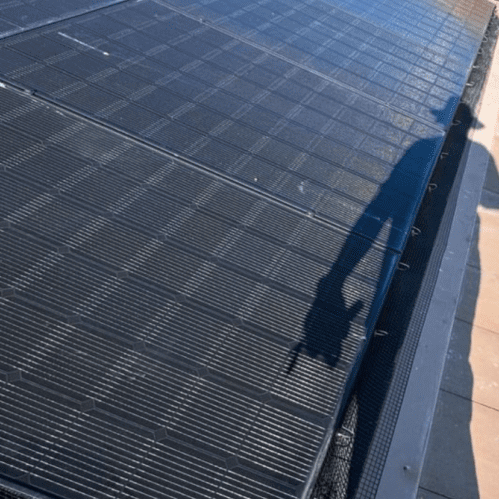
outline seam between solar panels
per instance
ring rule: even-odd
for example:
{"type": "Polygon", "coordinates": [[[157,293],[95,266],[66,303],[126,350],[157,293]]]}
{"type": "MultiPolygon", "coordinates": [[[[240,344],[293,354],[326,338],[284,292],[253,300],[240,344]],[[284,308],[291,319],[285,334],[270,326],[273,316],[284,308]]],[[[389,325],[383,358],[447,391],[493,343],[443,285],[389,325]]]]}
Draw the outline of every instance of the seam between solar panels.
{"type": "Polygon", "coordinates": [[[122,135],[123,135],[123,134],[122,133],[122,135]]]}
{"type": "MultiPolygon", "coordinates": [[[[136,231],[142,232],[140,227],[135,225],[137,224],[133,221],[126,218],[120,222],[120,226],[121,225],[134,227],[136,231]]],[[[89,204],[82,199],[82,207],[86,210],[95,211],[95,213],[100,214],[100,210],[96,207],[92,207],[92,203],[89,204]]],[[[64,199],[64,192],[57,189],[54,189],[58,192],[52,192],[55,190],[49,187],[49,191],[45,194],[52,196],[56,194],[61,195],[64,199]]],[[[166,191],[164,193],[162,189],[155,186],[149,186],[149,188],[154,190],[159,189],[158,193],[161,194],[162,193],[168,197],[172,196],[166,191]]],[[[220,216],[217,213],[207,209],[207,213],[212,217],[219,220],[220,216]]],[[[134,178],[127,175],[121,172],[114,172],[120,177],[128,178],[131,180],[135,180],[134,178]]],[[[319,263],[328,263],[321,258],[315,258],[310,255],[307,258],[311,258],[319,263]]],[[[151,233],[153,238],[157,235],[155,231],[150,232],[148,231],[144,231],[144,234],[151,238],[151,233]]],[[[33,182],[29,181],[32,185],[38,187],[44,186],[37,181],[33,182]]],[[[11,172],[12,178],[17,178],[18,176],[15,172],[11,172]]],[[[96,165],[88,165],[92,168],[96,168],[96,165]]],[[[272,240],[271,236],[265,235],[265,239],[269,237],[272,240]]],[[[137,188],[141,189],[141,184],[137,188]]],[[[57,245],[54,241],[55,246],[53,247],[57,247],[57,245]]],[[[105,213],[100,216],[106,216],[105,213]]],[[[300,252],[299,248],[295,249],[300,252]]],[[[185,204],[186,208],[189,204],[185,204]]],[[[250,230],[249,228],[246,230],[250,230]]]]}
{"type": "MultiPolygon", "coordinates": [[[[353,170],[347,166],[339,165],[344,169],[370,182],[374,182],[377,180],[372,177],[364,175],[361,172],[353,170]]],[[[22,87],[22,84],[19,84],[13,81],[9,82],[15,87],[22,88],[25,90],[32,92],[36,92],[39,97],[41,97],[46,94],[37,90],[29,89],[22,87]]],[[[234,123],[242,124],[244,127],[244,122],[240,123],[237,118],[232,118],[229,114],[219,113],[228,119],[234,121],[234,123]]],[[[360,150],[361,153],[371,156],[374,160],[381,161],[377,156],[370,155],[370,154],[363,150],[360,150]]],[[[125,102],[129,103],[129,98],[123,98],[121,102],[125,102]]],[[[339,141],[336,140],[336,142],[343,146],[347,145],[343,142],[339,141]]],[[[388,142],[388,145],[396,147],[398,145],[388,142]]],[[[259,109],[259,104],[252,104],[255,108],[259,109]]],[[[366,133],[360,129],[354,128],[362,133],[366,133]]],[[[257,131],[259,131],[259,129],[253,127],[249,127],[257,131]]],[[[352,201],[358,202],[357,198],[353,198],[352,201]]],[[[102,114],[100,117],[105,118],[107,115],[102,114]]],[[[118,99],[122,96],[117,95],[113,93],[118,99]]],[[[47,99],[52,99],[54,98],[48,95],[47,99]]],[[[139,106],[141,105],[133,101],[134,104],[139,106]]],[[[293,123],[293,119],[289,119],[290,123],[293,123]]],[[[375,140],[379,140],[380,138],[374,137],[375,140]]],[[[202,101],[198,105],[203,106],[202,101]]],[[[407,132],[408,136],[410,134],[414,135],[410,132],[407,132]]],[[[308,153],[313,156],[314,152],[308,153]]],[[[192,128],[189,124],[185,126],[192,128]]],[[[220,92],[223,92],[223,89],[219,89],[220,92]]],[[[73,109],[70,105],[69,109],[73,109]]],[[[246,150],[242,150],[243,152],[247,152],[246,150]]],[[[89,86],[93,85],[91,82],[89,86]]],[[[154,123],[153,127],[157,125],[154,123]]],[[[9,81],[7,78],[5,81],[9,81]]],[[[149,108],[143,108],[147,110],[149,108]]],[[[314,131],[310,129],[312,132],[314,131]]],[[[296,123],[300,124],[299,122],[296,123]]]]}
{"type": "MultiPolygon", "coordinates": [[[[339,165],[348,171],[365,179],[370,182],[375,182],[376,178],[363,175],[361,172],[353,170],[347,166],[343,165],[339,165]]],[[[123,104],[125,102],[130,103],[131,100],[135,105],[141,105],[134,99],[130,99],[131,96],[125,97],[121,96],[121,95],[107,89],[105,90],[112,94],[117,98],[120,99],[123,104]]],[[[227,119],[233,120],[235,123],[239,123],[238,118],[233,118],[230,114],[224,113],[219,113],[227,117],[227,119]]],[[[384,162],[380,158],[375,155],[371,155],[364,150],[359,149],[361,153],[371,156],[376,160],[384,162]]],[[[202,101],[197,101],[196,99],[192,99],[192,104],[203,106],[202,101]]],[[[80,84],[92,86],[94,84],[93,79],[92,81],[82,82],[80,84]]],[[[25,89],[22,84],[16,83],[13,81],[11,81],[12,86],[17,86],[21,88],[25,89]]],[[[366,134],[365,130],[358,127],[352,127],[362,133],[366,134]]],[[[43,67],[50,67],[50,64],[47,65],[47,60],[42,61],[43,67]]],[[[256,108],[260,108],[258,103],[251,102],[250,104],[256,108]]],[[[336,142],[343,146],[347,145],[346,143],[336,139],[336,142]]],[[[395,143],[388,141],[388,145],[395,147],[399,146],[395,143]]],[[[415,133],[408,130],[405,132],[409,135],[416,136],[415,133]]],[[[296,100],[297,104],[307,107],[308,105],[296,100]]],[[[222,87],[216,89],[217,92],[226,92],[222,87]]],[[[99,118],[104,118],[107,116],[104,114],[100,114],[99,118]]],[[[417,118],[416,122],[421,124],[422,120],[417,118]]],[[[43,92],[37,94],[41,96],[43,95],[47,95],[43,92]]],[[[374,135],[374,140],[381,140],[376,136],[374,135]]],[[[293,119],[291,118],[288,120],[293,124],[293,119]]],[[[36,89],[30,89],[35,92],[39,92],[36,89]]],[[[380,121],[378,118],[373,118],[383,123],[383,120],[380,121]]],[[[352,201],[357,202],[358,200],[354,198],[352,201]]],[[[8,76],[5,80],[10,81],[8,76]]],[[[54,98],[52,95],[47,98],[54,98]]],[[[316,89],[312,89],[312,91],[316,92],[316,89]]],[[[40,64],[37,62],[32,65],[40,64]]],[[[149,108],[145,107],[143,108],[147,110],[149,108]]],[[[254,129],[258,131],[260,129],[256,128],[254,129]]],[[[367,135],[373,137],[373,135],[369,135],[367,132],[367,135]]],[[[309,154],[314,155],[311,151],[309,154]]],[[[315,132],[311,128],[310,131],[315,132]]],[[[66,73],[70,75],[72,73],[66,73]]],[[[313,106],[311,110],[314,110],[313,106]]],[[[153,124],[153,127],[157,125],[153,124]]],[[[68,89],[72,86],[68,87],[68,89]]],[[[160,85],[163,86],[163,84],[160,85]]],[[[388,125],[391,126],[391,124],[388,125]]],[[[125,71],[126,73],[126,68],[125,71]]],[[[341,119],[340,122],[341,124],[341,119]]],[[[244,126],[244,121],[243,124],[244,126]]]]}
{"type": "MultiPolygon", "coordinates": [[[[364,177],[363,175],[356,171],[353,172],[353,173],[371,182],[373,181],[373,179],[368,177],[364,177]]],[[[351,198],[350,196],[343,194],[344,196],[352,201],[357,203],[359,200],[355,198],[351,198]]],[[[348,170],[352,170],[351,169],[347,167],[342,167],[345,168],[348,172],[348,170]]],[[[421,120],[417,120],[418,123],[421,123],[421,120]]],[[[120,7],[120,9],[123,9],[123,7],[120,7]]],[[[377,159],[380,159],[378,158],[374,157],[377,159]]],[[[13,85],[16,86],[16,84],[13,85]]]]}
{"type": "MultiPolygon", "coordinates": [[[[123,135],[124,134],[151,146],[150,142],[139,137],[132,132],[127,132],[115,126],[115,125],[100,121],[100,119],[86,113],[77,109],[75,110],[72,106],[62,103],[60,103],[43,93],[22,87],[26,91],[33,95],[36,94],[40,99],[47,100],[53,103],[54,105],[66,108],[73,111],[78,115],[86,117],[92,121],[102,124],[104,127],[112,129],[123,135]]],[[[223,174],[216,173],[208,166],[198,163],[193,160],[186,161],[221,178],[223,174]]],[[[287,204],[286,201],[280,200],[280,202],[288,206],[292,206],[297,209],[302,213],[306,213],[310,216],[314,216],[314,209],[308,210],[304,208],[300,208],[292,203],[287,204]]],[[[178,158],[179,156],[176,152],[170,151],[166,148],[152,144],[152,147],[158,148],[161,150],[178,158]]],[[[322,218],[319,214],[316,218],[322,220],[331,225],[345,229],[345,227],[340,224],[328,221],[327,218],[322,218]]],[[[243,185],[250,190],[253,189],[245,184],[231,178],[223,177],[230,182],[239,185],[243,185]]],[[[342,195],[346,198],[358,204],[358,199],[352,197],[344,193],[342,195]]],[[[11,82],[12,86],[20,88],[18,84],[11,82]]],[[[257,188],[252,191],[257,192],[261,195],[263,194],[257,188]]],[[[264,194],[265,197],[269,198],[268,194],[264,194]]],[[[270,198],[277,199],[271,195],[270,198]]],[[[181,157],[185,160],[184,156],[181,157]]]]}
{"type": "Polygon", "coordinates": [[[124,3],[131,1],[129,0],[111,0],[111,2],[107,4],[97,8],[83,11],[80,9],[76,14],[60,17],[56,19],[50,17],[47,21],[43,21],[36,23],[34,23],[18,30],[13,30],[6,32],[6,34],[0,37],[0,41],[3,41],[13,36],[25,34],[29,32],[37,30],[62,22],[77,18],[85,15],[92,14],[95,12],[124,3]]]}
{"type": "Polygon", "coordinates": [[[364,98],[383,106],[391,110],[406,116],[414,120],[422,123],[434,130],[442,132],[441,128],[430,122],[422,118],[383,101],[327,75],[318,71],[312,69],[306,65],[283,56],[276,52],[235,33],[214,24],[206,20],[200,21],[199,17],[195,16],[165,2],[166,6],[170,9],[188,18],[203,24],[211,28],[229,36],[237,40],[260,50],[271,56],[279,59],[292,65],[322,78],[338,86],[364,98]]]}
{"type": "Polygon", "coordinates": [[[100,120],[86,113],[51,98],[36,91],[30,91],[20,86],[14,82],[9,81],[4,78],[0,78],[0,84],[2,84],[7,88],[19,91],[26,96],[27,92],[32,98],[46,102],[73,115],[117,134],[142,146],[173,159],[178,160],[202,172],[225,182],[246,192],[249,192],[262,198],[276,205],[281,206],[303,215],[312,219],[316,222],[331,228],[356,235],[358,237],[370,241],[374,248],[385,250],[390,250],[397,254],[401,254],[401,251],[391,247],[384,243],[372,239],[360,233],[355,233],[339,224],[329,220],[315,213],[314,209],[307,209],[286,201],[266,192],[245,184],[220,172],[213,171],[212,169],[192,159],[186,157],[182,154],[175,153],[148,141],[131,133],[100,120]]]}

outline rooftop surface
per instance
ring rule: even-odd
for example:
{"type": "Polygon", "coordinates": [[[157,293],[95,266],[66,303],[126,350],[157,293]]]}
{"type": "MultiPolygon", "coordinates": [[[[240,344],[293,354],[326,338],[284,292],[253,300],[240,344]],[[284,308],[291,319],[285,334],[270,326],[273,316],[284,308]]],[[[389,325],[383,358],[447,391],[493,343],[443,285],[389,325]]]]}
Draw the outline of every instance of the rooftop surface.
{"type": "MultiPolygon", "coordinates": [[[[467,263],[462,293],[453,328],[424,466],[417,499],[493,499],[497,497],[497,478],[499,474],[499,262],[498,254],[499,242],[499,51],[497,45],[484,91],[479,120],[486,126],[480,139],[491,155],[477,213],[475,231],[471,250],[467,263]]],[[[472,158],[467,166],[473,170],[472,158]]]]}
{"type": "Polygon", "coordinates": [[[1,316],[4,345],[1,358],[2,476],[60,497],[307,497],[329,441],[344,397],[362,358],[428,182],[492,10],[486,2],[405,2],[369,4],[354,2],[214,2],[141,0],[114,2],[20,2],[3,6],[0,44],[2,160],[1,316]]]}

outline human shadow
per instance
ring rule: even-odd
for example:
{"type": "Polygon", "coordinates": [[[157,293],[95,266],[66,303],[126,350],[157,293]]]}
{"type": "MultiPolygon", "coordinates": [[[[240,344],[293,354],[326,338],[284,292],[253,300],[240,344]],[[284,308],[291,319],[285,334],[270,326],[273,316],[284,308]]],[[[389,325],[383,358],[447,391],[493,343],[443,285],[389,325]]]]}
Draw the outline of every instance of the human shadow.
{"type": "MultiPolygon", "coordinates": [[[[414,219],[421,200],[424,195],[433,164],[442,144],[442,136],[418,140],[403,155],[394,167],[387,180],[383,183],[350,232],[330,272],[319,281],[314,301],[304,321],[303,332],[300,342],[293,348],[287,374],[292,372],[301,353],[322,360],[333,369],[341,358],[342,343],[349,334],[351,322],[355,319],[363,308],[368,308],[361,319],[369,337],[380,310],[387,287],[393,271],[397,253],[401,251],[410,231],[410,221],[414,219]],[[360,300],[347,308],[342,290],[346,280],[376,241],[386,247],[381,267],[376,278],[376,289],[371,304],[360,300]],[[379,236],[388,221],[391,221],[388,235],[379,236]]],[[[457,98],[451,97],[444,109],[434,111],[437,121],[444,124],[449,122],[457,105],[457,98]]]]}
{"type": "MultiPolygon", "coordinates": [[[[351,321],[358,320],[357,314],[362,310],[369,343],[368,348],[350,391],[350,397],[342,411],[338,426],[346,429],[351,439],[333,439],[311,497],[354,498],[366,465],[366,461],[391,384],[399,352],[411,324],[415,305],[421,290],[453,185],[460,180],[458,167],[464,152],[469,129],[476,126],[470,107],[451,97],[444,109],[432,111],[437,121],[451,128],[442,149],[441,161],[430,179],[424,173],[429,161],[434,162],[442,144],[439,137],[420,140],[406,151],[352,230],[330,272],[319,283],[316,297],[304,323],[302,339],[294,350],[288,370],[290,374],[300,353],[322,358],[331,367],[335,367],[341,359],[342,343],[349,333],[351,321]],[[376,240],[385,243],[385,249],[382,266],[377,282],[376,298],[370,304],[359,302],[348,308],[342,295],[342,287],[346,278],[370,249],[376,240]],[[390,248],[404,250],[400,261],[411,261],[410,271],[393,273],[393,261],[390,248]],[[421,235],[412,238],[408,233],[407,220],[413,220],[421,235]],[[373,330],[389,331],[388,335],[373,336],[373,330]],[[439,186],[434,192],[428,188],[428,182],[439,186]],[[391,285],[386,296],[386,286],[391,277],[391,285]],[[334,308],[334,314],[326,314],[334,308]],[[381,307],[384,297],[385,307],[381,307]]],[[[471,411],[468,418],[462,451],[469,457],[470,491],[478,490],[469,429],[471,411]]]]}
{"type": "MultiPolygon", "coordinates": [[[[454,117],[454,125],[450,131],[443,149],[445,156],[430,181],[439,187],[434,193],[428,193],[425,197],[415,223],[422,233],[419,237],[409,239],[402,259],[411,262],[411,272],[396,273],[386,301],[388,305],[383,309],[376,328],[397,333],[384,337],[378,338],[372,343],[368,357],[362,368],[355,388],[357,412],[355,428],[356,438],[351,451],[348,474],[348,483],[345,495],[339,495],[335,497],[353,498],[366,468],[366,460],[392,380],[399,352],[411,325],[415,305],[425,278],[453,186],[457,189],[463,173],[464,165],[461,161],[467,142],[467,136],[469,129],[477,126],[470,108],[465,104],[460,104],[454,117]]],[[[471,400],[464,401],[459,428],[462,433],[458,436],[447,432],[447,449],[452,449],[451,443],[457,442],[461,464],[458,469],[461,475],[466,474],[467,492],[469,498],[479,497],[470,431],[471,413],[471,400]]],[[[435,482],[444,480],[441,462],[447,462],[451,456],[440,454],[437,464],[430,466],[435,474],[435,482]]],[[[475,282],[470,298],[475,304],[479,285],[475,282]]],[[[464,354],[468,356],[470,341],[469,334],[465,341],[464,354]]],[[[467,374],[469,386],[473,385],[472,370],[468,368],[467,374]]],[[[443,426],[450,430],[449,421],[444,421],[443,426]]]]}

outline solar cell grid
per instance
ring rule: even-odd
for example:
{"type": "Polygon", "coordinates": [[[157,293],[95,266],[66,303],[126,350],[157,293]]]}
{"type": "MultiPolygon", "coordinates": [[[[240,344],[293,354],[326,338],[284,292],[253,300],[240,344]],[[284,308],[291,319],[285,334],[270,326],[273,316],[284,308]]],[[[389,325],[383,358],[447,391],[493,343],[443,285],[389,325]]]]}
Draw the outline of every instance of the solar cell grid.
{"type": "MultiPolygon", "coordinates": [[[[156,117],[156,115],[151,115],[151,118],[142,125],[140,125],[140,118],[141,114],[136,108],[132,110],[133,109],[129,106],[124,108],[124,109],[111,114],[101,111],[107,114],[108,119],[112,119],[119,126],[127,128],[129,126],[125,124],[130,121],[126,116],[132,116],[132,113],[135,117],[136,123],[138,117],[139,119],[135,126],[137,128],[144,128],[148,126],[148,125],[152,125],[156,118],[159,122],[159,117],[156,117]],[[126,113],[122,118],[121,113],[126,112],[126,113]]],[[[234,125],[228,127],[225,131],[222,131],[220,136],[222,140],[226,140],[229,144],[231,143],[240,147],[245,145],[241,141],[243,136],[248,142],[245,147],[248,148],[252,146],[251,142],[255,143],[258,142],[258,134],[251,138],[250,131],[245,129],[244,135],[242,132],[237,132],[237,127],[234,125]],[[233,139],[230,138],[235,134],[233,139]],[[230,141],[234,140],[234,142],[230,141]]],[[[181,145],[181,140],[184,138],[189,140],[186,144],[187,148],[191,146],[193,141],[201,140],[201,136],[197,135],[194,131],[190,132],[188,130],[184,130],[183,136],[179,137],[177,136],[175,141],[175,147],[172,143],[169,138],[167,144],[172,144],[172,146],[177,148],[181,145]],[[196,140],[195,137],[199,137],[196,140]]],[[[158,137],[160,141],[165,135],[168,137],[168,130],[172,128],[171,126],[166,130],[161,130],[161,129],[153,134],[153,138],[158,137]]],[[[202,131],[207,132],[209,127],[203,128],[202,122],[199,121],[199,119],[194,119],[196,120],[190,124],[195,125],[198,130],[200,126],[202,131]]],[[[349,135],[345,130],[344,126],[339,128],[342,131],[336,134],[336,138],[341,138],[337,136],[341,133],[351,141],[351,134],[349,135]]],[[[242,115],[239,119],[244,121],[245,119],[250,121],[250,117],[253,110],[249,113],[251,114],[246,113],[242,115]]],[[[187,115],[184,113],[179,116],[179,119],[184,120],[188,117],[190,113],[194,112],[194,108],[193,110],[188,112],[187,115]]],[[[293,135],[296,143],[296,137],[300,136],[303,141],[304,135],[305,130],[300,130],[299,135],[293,135]]],[[[216,127],[216,123],[223,123],[222,118],[219,118],[218,122],[217,121],[213,122],[212,126],[212,130],[216,127]]],[[[253,123],[268,123],[268,120],[254,120],[253,123]]],[[[324,124],[325,116],[320,122],[315,125],[315,128],[320,127],[320,123],[324,124]]],[[[170,102],[170,99],[159,99],[156,101],[166,102],[170,102]]],[[[157,92],[150,93],[146,95],[145,99],[149,98],[157,92]]],[[[246,76],[251,79],[253,74],[250,71],[246,76]]],[[[299,120],[304,111],[301,112],[295,119],[299,120]]],[[[302,93],[301,96],[302,99],[308,95],[306,93],[302,93]]],[[[271,128],[271,121],[266,127],[266,129],[271,128]]],[[[290,131],[288,126],[285,133],[289,134],[290,131]]],[[[143,100],[143,97],[139,102],[143,103],[148,102],[143,100]]],[[[206,117],[213,117],[213,112],[206,117]]],[[[306,146],[308,142],[305,142],[301,145],[306,146]]],[[[177,129],[176,131],[178,135],[178,127],[173,127],[177,129]]],[[[250,177],[246,176],[242,178],[248,179],[250,177]]],[[[280,87],[282,92],[285,87],[280,87]]],[[[176,109],[180,109],[182,107],[181,105],[176,109]]],[[[308,121],[309,125],[311,125],[311,121],[308,121]]],[[[149,106],[153,107],[152,102],[149,106]]],[[[294,98],[300,98],[298,95],[294,98]]],[[[309,116],[311,111],[308,111],[309,116]]],[[[255,110],[259,110],[256,107],[255,110]]],[[[335,151],[338,151],[337,147],[335,151]]]]}
{"type": "Polygon", "coordinates": [[[15,2],[4,2],[0,7],[0,37],[5,37],[41,26],[47,25],[52,23],[106,7],[124,1],[122,0],[100,0],[96,1],[82,0],[72,0],[66,1],[62,4],[56,0],[19,0],[15,2]]]}
{"type": "MultiPolygon", "coordinates": [[[[350,374],[372,329],[453,112],[452,97],[460,94],[490,10],[427,1],[373,3],[309,1],[216,2],[144,0],[139,2],[93,3],[93,12],[0,41],[0,75],[8,83],[27,88],[35,97],[5,87],[0,89],[0,130],[6,142],[1,155],[0,326],[5,333],[5,349],[0,354],[1,429],[10,446],[0,450],[0,473],[61,497],[251,497],[288,498],[301,496],[350,374]],[[446,117],[436,115],[447,106],[446,117]]],[[[42,9],[64,17],[82,13],[87,3],[74,1],[65,8],[46,1],[42,9]]],[[[35,1],[27,19],[15,29],[25,30],[34,19],[51,22],[35,1]]]]}
{"type": "Polygon", "coordinates": [[[78,415],[76,404],[70,404],[59,396],[49,392],[37,389],[25,383],[18,382],[17,385],[2,383],[1,395],[3,400],[2,409],[2,425],[8,442],[7,453],[3,458],[2,474],[10,478],[17,478],[22,476],[33,469],[47,449],[53,445],[61,436],[78,415]],[[37,420],[33,420],[33,411],[37,412],[38,416],[37,420]],[[16,416],[12,417],[13,408],[16,416]]]}

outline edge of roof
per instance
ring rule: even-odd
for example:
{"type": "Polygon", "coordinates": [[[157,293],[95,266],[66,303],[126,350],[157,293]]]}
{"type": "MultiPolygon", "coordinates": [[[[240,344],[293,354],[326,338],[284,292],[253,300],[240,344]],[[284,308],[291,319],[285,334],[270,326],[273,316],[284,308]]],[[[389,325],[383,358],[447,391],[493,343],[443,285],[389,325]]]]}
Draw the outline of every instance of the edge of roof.
{"type": "Polygon", "coordinates": [[[497,61],[497,69],[490,68],[481,98],[478,104],[478,120],[486,125],[481,129],[470,132],[463,157],[464,171],[457,195],[457,200],[447,243],[439,270],[439,274],[422,331],[398,419],[375,499],[394,497],[415,498],[417,494],[436,406],[452,330],[462,288],[466,266],[473,238],[476,213],[489,161],[494,135],[494,123],[490,123],[491,109],[495,109],[495,115],[499,115],[499,102],[495,96],[499,81],[499,44],[495,45],[493,60],[497,61]]]}

